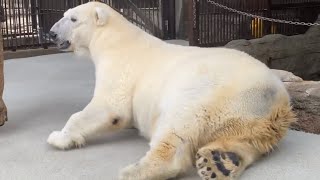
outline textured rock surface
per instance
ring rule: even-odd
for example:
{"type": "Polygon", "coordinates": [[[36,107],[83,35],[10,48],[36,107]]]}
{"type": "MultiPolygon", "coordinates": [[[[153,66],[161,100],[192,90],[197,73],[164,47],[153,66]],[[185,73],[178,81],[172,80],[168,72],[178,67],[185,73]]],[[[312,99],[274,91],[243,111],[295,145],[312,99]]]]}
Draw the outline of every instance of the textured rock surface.
{"type": "Polygon", "coordinates": [[[275,74],[280,78],[282,82],[302,82],[303,80],[303,79],[297,76],[296,76],[292,73],[287,71],[274,69],[271,69],[273,72],[275,74]]]}
{"type": "Polygon", "coordinates": [[[287,89],[290,94],[293,108],[297,116],[298,121],[291,127],[296,130],[312,133],[320,134],[320,81],[304,81],[290,72],[279,70],[271,69],[284,83],[287,89]]]}
{"type": "Polygon", "coordinates": [[[290,36],[286,36],[277,34],[264,36],[263,38],[248,40],[235,40],[228,43],[226,47],[240,50],[248,53],[261,61],[266,64],[271,68],[284,70],[292,72],[302,78],[308,80],[320,80],[320,27],[311,27],[305,34],[290,36]]]}
{"type": "Polygon", "coordinates": [[[312,81],[305,81],[301,82],[284,82],[290,94],[292,99],[292,103],[294,110],[297,115],[298,119],[297,123],[293,125],[293,129],[299,130],[316,134],[320,134],[320,82],[312,81]]]}

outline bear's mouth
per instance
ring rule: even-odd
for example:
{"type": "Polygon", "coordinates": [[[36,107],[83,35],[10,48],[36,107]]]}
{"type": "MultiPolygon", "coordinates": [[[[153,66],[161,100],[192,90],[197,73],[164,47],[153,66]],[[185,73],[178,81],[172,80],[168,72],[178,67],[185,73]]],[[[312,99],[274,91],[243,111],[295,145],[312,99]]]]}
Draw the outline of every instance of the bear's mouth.
{"type": "Polygon", "coordinates": [[[61,50],[65,50],[69,48],[71,44],[70,41],[63,41],[62,43],[58,44],[58,48],[61,50]]]}

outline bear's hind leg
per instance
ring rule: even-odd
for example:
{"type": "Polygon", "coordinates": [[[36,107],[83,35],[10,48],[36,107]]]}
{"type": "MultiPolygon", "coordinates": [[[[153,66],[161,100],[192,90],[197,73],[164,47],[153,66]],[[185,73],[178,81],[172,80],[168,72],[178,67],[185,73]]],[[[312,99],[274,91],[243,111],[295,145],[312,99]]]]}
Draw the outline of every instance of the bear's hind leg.
{"type": "Polygon", "coordinates": [[[271,151],[285,135],[291,123],[295,121],[295,116],[290,106],[284,106],[273,111],[272,115],[268,118],[264,119],[258,119],[247,122],[240,120],[229,121],[229,124],[218,133],[214,141],[199,149],[196,155],[196,166],[198,170],[198,174],[205,180],[211,179],[222,180],[233,180],[238,178],[245,169],[247,167],[254,162],[261,156],[271,151]]]}
{"type": "Polygon", "coordinates": [[[151,141],[151,148],[143,158],[137,163],[130,165],[123,169],[120,173],[120,180],[164,180],[175,177],[192,167],[192,163],[193,159],[190,150],[189,144],[175,134],[173,133],[168,133],[163,136],[159,136],[160,140],[155,141],[151,141]]]}

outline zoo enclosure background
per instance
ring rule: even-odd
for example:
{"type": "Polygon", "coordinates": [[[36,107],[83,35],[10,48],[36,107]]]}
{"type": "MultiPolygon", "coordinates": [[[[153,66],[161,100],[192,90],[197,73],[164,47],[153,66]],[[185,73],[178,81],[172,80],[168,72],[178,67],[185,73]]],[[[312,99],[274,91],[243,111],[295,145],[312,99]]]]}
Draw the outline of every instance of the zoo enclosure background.
{"type": "MultiPolygon", "coordinates": [[[[190,44],[198,46],[204,46],[208,47],[213,46],[222,46],[235,39],[250,39],[259,38],[265,35],[270,34],[297,35],[296,34],[304,34],[309,28],[308,26],[301,26],[270,22],[255,18],[249,17],[225,10],[213,5],[206,0],[193,0],[189,10],[189,14],[192,14],[192,25],[189,30],[190,44]]],[[[214,0],[216,2],[234,9],[253,14],[277,19],[302,22],[308,22],[312,23],[316,21],[320,12],[320,0],[214,0]]]]}
{"type": "MultiPolygon", "coordinates": [[[[4,45],[4,50],[12,50],[43,47],[47,49],[50,44],[48,36],[48,32],[53,24],[62,17],[64,12],[68,9],[92,0],[0,0],[0,4],[2,5],[5,18],[6,18],[2,29],[4,45]]],[[[126,17],[130,21],[146,31],[162,39],[171,39],[175,37],[175,18],[170,18],[170,16],[174,16],[174,12],[172,8],[174,8],[174,1],[168,0],[102,0],[100,1],[108,4],[126,17]]]]}
{"type": "MultiPolygon", "coordinates": [[[[130,21],[149,33],[154,35],[162,39],[174,39],[176,36],[176,28],[177,24],[185,24],[184,28],[179,28],[179,31],[184,31],[191,45],[202,46],[222,46],[232,40],[239,39],[249,39],[258,38],[268,34],[273,34],[277,33],[281,34],[290,35],[300,34],[306,32],[309,27],[283,24],[267,22],[260,19],[252,18],[241,15],[224,10],[209,3],[205,0],[101,0],[121,13],[130,21]],[[181,17],[179,22],[176,21],[177,16],[181,17]],[[177,12],[176,9],[182,9],[182,11],[177,12]]],[[[51,45],[47,34],[50,28],[62,15],[68,9],[89,1],[90,0],[0,0],[6,18],[2,28],[4,49],[14,51],[18,49],[38,48],[40,47],[47,48],[51,45]]],[[[320,0],[214,0],[219,3],[235,9],[263,16],[294,21],[314,22],[320,12],[320,0]]]]}

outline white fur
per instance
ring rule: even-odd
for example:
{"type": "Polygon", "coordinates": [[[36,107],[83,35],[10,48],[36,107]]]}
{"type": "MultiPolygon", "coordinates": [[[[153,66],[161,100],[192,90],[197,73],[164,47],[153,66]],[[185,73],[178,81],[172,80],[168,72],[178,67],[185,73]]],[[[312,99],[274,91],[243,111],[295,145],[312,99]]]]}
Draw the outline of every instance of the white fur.
{"type": "Polygon", "coordinates": [[[218,103],[217,107],[222,113],[216,117],[239,117],[249,119],[266,116],[271,110],[266,106],[274,104],[272,100],[264,102],[259,95],[254,93],[246,96],[241,94],[251,89],[271,89],[286,97],[288,96],[283,85],[266,66],[243,52],[222,48],[209,48],[185,47],[166,43],[148,34],[131,24],[120,15],[109,7],[98,3],[89,3],[77,7],[68,11],[63,19],[67,19],[71,16],[76,16],[79,22],[75,25],[60,26],[58,22],[52,30],[60,32],[62,40],[71,40],[72,46],[68,49],[76,52],[84,52],[92,57],[96,70],[96,85],[93,98],[86,108],[72,116],[60,132],[54,132],[49,136],[48,143],[61,149],[69,148],[76,145],[80,146],[84,144],[84,139],[95,134],[99,131],[110,131],[123,128],[136,127],[144,137],[150,139],[151,149],[138,165],[132,165],[122,171],[120,179],[163,179],[175,176],[189,168],[193,160],[193,148],[198,149],[197,143],[200,138],[207,139],[202,129],[213,124],[211,131],[221,126],[222,121],[218,120],[209,122],[199,120],[203,109],[210,108],[209,103],[213,104],[218,103]],[[151,156],[154,150],[167,140],[167,137],[175,148],[175,156],[168,163],[159,159],[154,160],[151,156]],[[102,15],[104,23],[95,22],[95,12],[98,12],[98,17],[102,15]],[[226,97],[230,103],[219,105],[221,97],[226,97]],[[116,117],[119,121],[116,125],[112,123],[116,117]],[[71,28],[73,33],[64,33],[71,28]]]}

